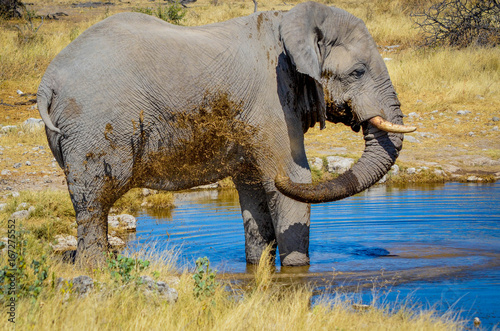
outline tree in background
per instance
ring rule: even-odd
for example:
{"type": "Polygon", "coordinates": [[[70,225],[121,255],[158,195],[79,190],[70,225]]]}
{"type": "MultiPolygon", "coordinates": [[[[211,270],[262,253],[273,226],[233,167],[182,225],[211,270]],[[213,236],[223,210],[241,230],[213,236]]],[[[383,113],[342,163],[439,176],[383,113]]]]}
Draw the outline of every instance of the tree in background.
{"type": "Polygon", "coordinates": [[[422,32],[423,36],[423,46],[430,47],[440,46],[465,47],[470,45],[487,46],[497,46],[500,42],[500,0],[445,0],[433,5],[423,12],[412,14],[415,19],[415,22],[422,32]]]}
{"type": "Polygon", "coordinates": [[[20,1],[16,0],[0,0],[0,18],[8,19],[13,18],[18,18],[22,17],[21,10],[22,9],[24,8],[24,4],[20,1]]]}

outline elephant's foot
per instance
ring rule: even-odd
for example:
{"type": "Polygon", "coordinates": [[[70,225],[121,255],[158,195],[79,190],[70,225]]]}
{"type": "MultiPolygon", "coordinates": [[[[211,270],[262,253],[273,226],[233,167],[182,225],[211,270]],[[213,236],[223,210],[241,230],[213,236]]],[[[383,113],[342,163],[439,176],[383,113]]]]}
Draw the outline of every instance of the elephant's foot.
{"type": "Polygon", "coordinates": [[[305,266],[310,264],[310,260],[307,254],[302,253],[295,251],[294,251],[283,257],[282,255],[281,265],[284,266],[305,266]]]}
{"type": "Polygon", "coordinates": [[[107,229],[100,229],[97,227],[85,227],[79,225],[78,230],[78,242],[77,251],[75,259],[76,264],[83,267],[97,268],[104,265],[106,260],[106,255],[108,250],[107,229]]]}
{"type": "MultiPolygon", "coordinates": [[[[263,253],[267,247],[267,245],[251,246],[246,245],[246,260],[247,264],[254,265],[258,265],[259,263],[263,253]]],[[[273,265],[275,264],[276,254],[276,246],[277,245],[272,242],[268,244],[273,246],[269,252],[269,253],[271,260],[271,264],[273,265]]]]}

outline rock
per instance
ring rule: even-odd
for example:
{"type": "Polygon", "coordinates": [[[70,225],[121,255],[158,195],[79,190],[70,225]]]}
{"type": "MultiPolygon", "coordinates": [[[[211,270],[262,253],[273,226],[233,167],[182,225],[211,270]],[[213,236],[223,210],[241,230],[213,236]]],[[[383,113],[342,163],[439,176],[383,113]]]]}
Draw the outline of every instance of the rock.
{"type": "Polygon", "coordinates": [[[108,216],[108,227],[113,228],[118,228],[120,225],[120,223],[118,219],[113,216],[108,216]]]}
{"type": "MultiPolygon", "coordinates": [[[[78,294],[78,297],[85,297],[88,293],[94,289],[94,281],[90,276],[82,275],[69,280],[62,278],[58,278],[56,281],[56,288],[60,291],[63,287],[67,287],[65,289],[67,294],[74,293],[78,294]]],[[[67,300],[69,297],[64,298],[67,300]]]]}
{"type": "Polygon", "coordinates": [[[354,163],[354,159],[337,156],[329,156],[325,159],[327,159],[328,167],[328,172],[333,173],[341,174],[349,170],[354,163]]]}
{"type": "Polygon", "coordinates": [[[27,166],[31,166],[32,165],[30,161],[26,161],[25,164],[27,166]]]}
{"type": "Polygon", "coordinates": [[[108,224],[110,227],[117,228],[122,228],[128,231],[135,231],[137,227],[137,221],[135,217],[131,215],[127,214],[123,214],[119,215],[113,216],[108,216],[108,224]]]}
{"type": "Polygon", "coordinates": [[[20,163],[15,163],[13,166],[13,168],[17,168],[16,169],[21,167],[23,165],[20,163]]]}
{"type": "Polygon", "coordinates": [[[387,174],[385,174],[378,182],[378,184],[382,184],[386,182],[387,180],[387,174]]]}
{"type": "Polygon", "coordinates": [[[434,172],[435,175],[439,176],[443,176],[445,175],[444,171],[439,169],[435,169],[434,172]]]}
{"type": "Polygon", "coordinates": [[[20,195],[20,193],[16,191],[12,191],[14,192],[11,192],[11,196],[15,198],[19,197],[20,195]]]}
{"type": "Polygon", "coordinates": [[[478,328],[481,324],[481,322],[479,318],[477,317],[475,317],[473,321],[474,325],[474,327],[478,328]]]}
{"type": "Polygon", "coordinates": [[[499,131],[499,127],[498,126],[494,126],[491,130],[491,131],[495,131],[495,132],[499,131]]]}
{"type": "Polygon", "coordinates": [[[399,173],[399,166],[395,164],[391,167],[390,172],[390,174],[393,176],[397,176],[399,173]]]}
{"type": "Polygon", "coordinates": [[[17,206],[16,211],[25,210],[29,210],[27,209],[31,206],[28,203],[24,202],[22,203],[21,203],[17,206]]]}
{"type": "Polygon", "coordinates": [[[493,123],[494,122],[496,122],[500,121],[500,118],[495,116],[492,118],[493,123]]]}
{"type": "Polygon", "coordinates": [[[471,111],[465,110],[459,110],[458,112],[457,110],[457,115],[461,115],[461,116],[469,114],[471,114],[471,111]]]}
{"type": "Polygon", "coordinates": [[[420,141],[414,137],[409,135],[405,135],[405,138],[404,138],[407,142],[414,143],[420,143],[420,141]]]}
{"type": "Polygon", "coordinates": [[[468,132],[468,134],[471,138],[472,137],[476,134],[475,133],[471,131],[472,132],[468,132]]]}
{"type": "Polygon", "coordinates": [[[433,114],[437,113],[440,111],[438,110],[434,110],[429,113],[433,114]]]}
{"type": "Polygon", "coordinates": [[[18,126],[12,125],[6,125],[8,126],[3,126],[1,130],[5,133],[12,131],[18,128],[16,127],[18,126]]]}
{"type": "Polygon", "coordinates": [[[24,124],[22,124],[24,128],[30,130],[34,130],[43,129],[44,127],[44,123],[42,119],[30,118],[27,119],[27,120],[22,123],[24,124]]]}
{"type": "Polygon", "coordinates": [[[482,181],[482,178],[472,175],[473,176],[469,176],[467,179],[467,182],[478,182],[482,181]]]}
{"type": "Polygon", "coordinates": [[[10,176],[11,174],[11,172],[7,169],[3,169],[5,170],[2,170],[0,174],[6,176],[10,176]]]}
{"type": "Polygon", "coordinates": [[[22,220],[26,219],[30,216],[30,212],[27,210],[19,210],[21,211],[17,211],[11,214],[9,219],[14,220],[22,220]]]}
{"type": "Polygon", "coordinates": [[[116,237],[108,235],[108,244],[113,248],[118,248],[123,247],[126,245],[124,241],[118,237],[116,237]]]}
{"type": "Polygon", "coordinates": [[[143,188],[142,191],[142,195],[145,197],[149,196],[150,194],[151,196],[151,191],[149,189],[145,188],[143,188]]]}
{"type": "Polygon", "coordinates": [[[416,112],[412,112],[407,115],[411,118],[418,118],[420,117],[416,112]]]}
{"type": "Polygon", "coordinates": [[[69,235],[56,235],[54,239],[58,242],[55,244],[50,244],[50,245],[53,249],[56,252],[62,252],[70,250],[76,250],[77,246],[77,241],[76,237],[69,235]]]}
{"type": "Polygon", "coordinates": [[[94,288],[94,283],[92,278],[88,276],[84,275],[76,277],[70,282],[74,285],[72,287],[73,291],[79,294],[79,296],[84,296],[94,288]]]}
{"type": "Polygon", "coordinates": [[[195,187],[191,188],[194,190],[200,190],[213,189],[217,189],[219,185],[218,183],[211,183],[213,184],[202,185],[195,187]]]}
{"type": "Polygon", "coordinates": [[[0,211],[2,211],[7,207],[7,203],[0,203],[0,211]]]}
{"type": "Polygon", "coordinates": [[[171,304],[175,303],[178,298],[178,292],[174,289],[169,287],[165,282],[161,281],[155,282],[151,277],[147,276],[141,276],[140,278],[142,281],[142,287],[146,295],[150,295],[154,293],[158,294],[160,298],[167,301],[171,304]]]}
{"type": "Polygon", "coordinates": [[[416,169],[412,167],[410,168],[409,168],[405,171],[409,174],[414,174],[416,173],[416,169]]]}
{"type": "Polygon", "coordinates": [[[310,165],[312,169],[321,170],[323,169],[323,160],[320,158],[316,157],[310,161],[310,165]]]}

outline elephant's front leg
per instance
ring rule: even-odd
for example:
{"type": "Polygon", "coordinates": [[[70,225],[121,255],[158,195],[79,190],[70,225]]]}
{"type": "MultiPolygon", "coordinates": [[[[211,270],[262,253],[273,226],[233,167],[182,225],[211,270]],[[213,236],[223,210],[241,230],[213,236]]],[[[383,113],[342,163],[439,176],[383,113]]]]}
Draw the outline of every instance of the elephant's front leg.
{"type": "Polygon", "coordinates": [[[310,205],[293,200],[283,195],[274,188],[267,193],[268,201],[268,205],[271,211],[278,247],[281,263],[284,266],[300,266],[309,265],[309,254],[308,250],[309,246],[310,210],[310,205]]]}
{"type": "Polygon", "coordinates": [[[269,244],[273,244],[272,256],[275,258],[277,244],[274,229],[270,212],[267,202],[266,193],[263,187],[260,179],[252,178],[243,178],[240,176],[233,179],[238,191],[243,220],[244,222],[246,259],[247,263],[254,264],[258,263],[262,253],[269,244]]]}

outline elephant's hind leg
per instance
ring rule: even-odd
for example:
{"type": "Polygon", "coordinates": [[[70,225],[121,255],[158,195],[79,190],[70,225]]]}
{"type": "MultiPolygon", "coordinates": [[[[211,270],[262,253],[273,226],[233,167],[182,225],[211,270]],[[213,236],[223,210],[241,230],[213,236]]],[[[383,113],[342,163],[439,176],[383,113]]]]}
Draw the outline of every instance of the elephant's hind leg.
{"type": "Polygon", "coordinates": [[[108,247],[108,241],[107,237],[108,227],[107,218],[110,207],[109,204],[103,203],[100,198],[102,194],[102,188],[89,187],[85,185],[80,185],[73,183],[68,183],[68,187],[75,211],[76,215],[76,221],[78,226],[77,233],[77,238],[78,242],[77,249],[77,262],[86,265],[98,264],[103,261],[104,255],[107,251],[108,247]]]}
{"type": "Polygon", "coordinates": [[[243,220],[244,221],[246,262],[252,264],[258,264],[262,253],[267,246],[272,244],[273,248],[271,254],[274,259],[276,252],[276,240],[270,212],[268,206],[265,191],[260,181],[246,178],[233,178],[238,191],[243,220]]]}
{"type": "MultiPolygon", "coordinates": [[[[79,263],[83,263],[87,265],[92,265],[99,264],[105,260],[105,254],[108,250],[108,227],[107,218],[110,209],[119,197],[128,191],[128,175],[131,172],[121,164],[109,164],[100,160],[89,160],[86,164],[86,168],[73,166],[68,166],[67,179],[68,187],[70,195],[76,215],[78,240],[77,253],[76,257],[79,263]]],[[[70,164],[82,164],[74,161],[70,164]]]]}

